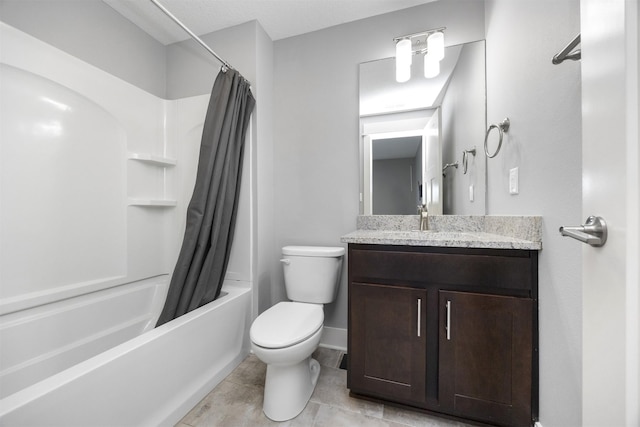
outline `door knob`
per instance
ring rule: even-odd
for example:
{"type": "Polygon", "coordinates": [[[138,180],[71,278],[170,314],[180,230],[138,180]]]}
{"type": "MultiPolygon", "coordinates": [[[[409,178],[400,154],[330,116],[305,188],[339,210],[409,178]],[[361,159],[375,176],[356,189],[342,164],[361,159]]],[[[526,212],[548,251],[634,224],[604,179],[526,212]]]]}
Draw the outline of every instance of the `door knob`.
{"type": "Polygon", "coordinates": [[[601,247],[606,243],[607,237],[607,227],[606,223],[602,217],[593,216],[589,216],[586,221],[586,223],[580,226],[560,226],[559,231],[562,236],[567,236],[588,244],[595,247],[601,247]]]}

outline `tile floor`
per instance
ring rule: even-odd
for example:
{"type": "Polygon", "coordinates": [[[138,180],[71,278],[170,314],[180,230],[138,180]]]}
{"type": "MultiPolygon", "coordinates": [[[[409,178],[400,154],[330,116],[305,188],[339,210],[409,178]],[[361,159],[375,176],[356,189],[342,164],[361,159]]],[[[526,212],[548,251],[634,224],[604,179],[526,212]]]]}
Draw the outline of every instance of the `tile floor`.
{"type": "Polygon", "coordinates": [[[262,403],[266,365],[251,354],[223,381],[214,389],[178,423],[176,427],[195,427],[210,426],[241,427],[268,426],[341,427],[363,426],[372,427],[382,426],[393,427],[471,427],[466,424],[434,417],[417,412],[403,410],[390,406],[349,397],[349,392],[346,386],[346,370],[338,368],[343,352],[324,348],[320,348],[312,355],[323,366],[314,392],[304,411],[294,419],[281,423],[271,421],[262,413],[262,403]]]}

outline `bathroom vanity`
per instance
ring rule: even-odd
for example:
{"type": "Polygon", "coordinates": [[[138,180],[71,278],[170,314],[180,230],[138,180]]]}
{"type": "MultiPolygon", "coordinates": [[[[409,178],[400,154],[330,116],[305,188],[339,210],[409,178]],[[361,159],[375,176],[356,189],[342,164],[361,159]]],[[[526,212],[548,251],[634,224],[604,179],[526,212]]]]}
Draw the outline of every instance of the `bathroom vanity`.
{"type": "Polygon", "coordinates": [[[531,426],[537,418],[538,396],[538,260],[540,221],[533,216],[533,226],[520,216],[516,221],[525,221],[533,232],[532,240],[486,232],[484,218],[476,217],[483,226],[461,227],[454,231],[360,230],[343,237],[343,242],[349,243],[348,257],[349,307],[348,330],[348,386],[353,396],[377,399],[485,423],[508,426],[531,426]]]}

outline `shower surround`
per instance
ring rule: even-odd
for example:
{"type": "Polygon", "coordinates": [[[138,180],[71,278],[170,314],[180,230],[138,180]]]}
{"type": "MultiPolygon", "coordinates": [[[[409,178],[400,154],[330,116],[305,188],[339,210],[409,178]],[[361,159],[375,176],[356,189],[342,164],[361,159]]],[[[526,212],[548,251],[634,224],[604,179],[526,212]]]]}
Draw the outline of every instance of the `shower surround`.
{"type": "MultiPolygon", "coordinates": [[[[152,330],[163,303],[185,224],[185,212],[193,187],[208,95],[172,100],[163,100],[7,25],[0,22],[0,121],[0,343],[0,424],[25,424],[58,423],[173,424],[247,354],[251,310],[250,221],[250,177],[242,181],[238,226],[224,287],[225,297],[197,310],[189,317],[152,330]],[[133,398],[126,390],[149,397],[133,398]],[[150,406],[131,407],[147,400],[150,406]]],[[[251,174],[249,159],[243,173],[251,174]]]]}

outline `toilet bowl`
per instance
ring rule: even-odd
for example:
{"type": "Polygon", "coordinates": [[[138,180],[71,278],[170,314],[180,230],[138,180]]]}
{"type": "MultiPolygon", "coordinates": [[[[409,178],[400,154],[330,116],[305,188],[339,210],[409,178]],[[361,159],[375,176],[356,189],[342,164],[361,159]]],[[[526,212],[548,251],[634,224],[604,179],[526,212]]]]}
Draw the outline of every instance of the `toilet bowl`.
{"type": "Polygon", "coordinates": [[[267,365],[263,406],[263,411],[268,418],[274,421],[285,421],[296,417],[305,407],[315,388],[320,371],[320,364],[310,357],[319,344],[322,334],[324,317],[323,304],[334,301],[342,264],[343,248],[311,247],[289,247],[282,248],[285,258],[281,260],[285,271],[285,286],[288,296],[292,301],[278,303],[261,314],[253,323],[250,330],[251,347],[254,354],[267,365]]]}
{"type": "Polygon", "coordinates": [[[267,365],[263,406],[263,411],[268,418],[275,421],[284,421],[295,417],[304,409],[315,387],[320,371],[319,363],[310,357],[320,342],[322,331],[323,313],[322,306],[291,302],[282,302],[263,313],[268,316],[256,319],[251,329],[251,347],[255,355],[267,365]],[[295,316],[286,315],[292,313],[301,314],[301,310],[297,306],[308,306],[312,320],[301,328],[295,316]],[[277,319],[278,315],[283,315],[279,318],[287,322],[286,327],[277,319]]]}

